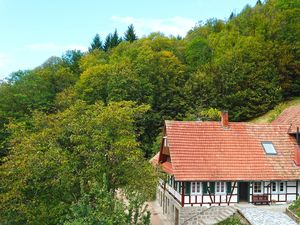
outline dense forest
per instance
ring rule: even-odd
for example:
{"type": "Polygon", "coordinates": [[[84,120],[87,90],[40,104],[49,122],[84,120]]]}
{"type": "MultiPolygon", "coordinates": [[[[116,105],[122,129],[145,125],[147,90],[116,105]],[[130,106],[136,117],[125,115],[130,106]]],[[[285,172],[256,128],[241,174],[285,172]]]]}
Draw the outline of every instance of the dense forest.
{"type": "Polygon", "coordinates": [[[61,57],[51,57],[43,65],[31,70],[14,72],[6,79],[0,83],[0,224],[63,224],[67,225],[90,224],[149,224],[149,213],[144,202],[154,197],[157,173],[147,161],[158,151],[159,135],[165,120],[190,120],[214,118],[217,110],[228,109],[231,121],[245,121],[264,113],[280,102],[300,94],[300,2],[296,0],[269,0],[263,3],[259,0],[254,7],[247,6],[238,14],[231,13],[227,20],[211,19],[194,27],[185,37],[167,37],[162,33],[154,33],[142,38],[137,37],[131,24],[122,38],[116,30],[103,39],[97,34],[93,39],[88,52],[73,50],[68,51],[61,57]]]}

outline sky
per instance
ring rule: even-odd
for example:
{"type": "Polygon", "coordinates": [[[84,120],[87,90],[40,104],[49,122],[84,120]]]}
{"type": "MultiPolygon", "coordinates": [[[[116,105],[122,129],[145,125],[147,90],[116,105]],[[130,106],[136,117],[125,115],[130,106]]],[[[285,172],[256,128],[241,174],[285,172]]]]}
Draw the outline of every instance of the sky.
{"type": "Polygon", "coordinates": [[[159,31],[167,35],[179,35],[183,36],[200,21],[205,21],[210,18],[227,19],[232,12],[239,13],[246,4],[253,6],[257,0],[146,0],[113,0],[35,0],[0,0],[0,80],[8,76],[11,72],[19,70],[32,69],[38,66],[52,56],[61,56],[65,51],[74,49],[86,51],[96,33],[99,33],[103,40],[108,33],[112,33],[116,28],[121,36],[130,24],[133,24],[139,37],[142,37],[150,33],[159,31]]]}

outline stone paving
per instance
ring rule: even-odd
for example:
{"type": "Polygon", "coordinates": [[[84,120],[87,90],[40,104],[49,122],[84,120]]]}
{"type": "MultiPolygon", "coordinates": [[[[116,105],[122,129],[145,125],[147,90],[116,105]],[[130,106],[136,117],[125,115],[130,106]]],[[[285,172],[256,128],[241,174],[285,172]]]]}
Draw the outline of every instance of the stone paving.
{"type": "Polygon", "coordinates": [[[252,225],[297,225],[297,223],[296,223],[284,213],[282,212],[275,212],[267,209],[259,208],[241,208],[240,211],[245,217],[252,225]]]}

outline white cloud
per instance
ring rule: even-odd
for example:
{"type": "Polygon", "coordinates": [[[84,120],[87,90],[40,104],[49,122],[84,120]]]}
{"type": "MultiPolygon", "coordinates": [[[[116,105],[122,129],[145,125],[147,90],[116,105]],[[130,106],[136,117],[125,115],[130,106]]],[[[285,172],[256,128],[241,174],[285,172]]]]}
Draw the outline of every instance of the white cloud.
{"type": "Polygon", "coordinates": [[[85,46],[73,44],[66,45],[62,45],[53,43],[38,43],[34,44],[30,44],[25,46],[25,47],[27,50],[36,51],[43,51],[50,52],[55,51],[55,52],[59,51],[64,52],[67,50],[72,50],[76,49],[77,50],[86,51],[87,49],[87,47],[85,46]]]}
{"type": "Polygon", "coordinates": [[[174,17],[162,19],[150,19],[142,18],[126,17],[114,16],[111,18],[118,26],[118,24],[127,25],[133,24],[138,34],[139,35],[147,33],[160,31],[161,32],[167,35],[178,35],[185,36],[188,31],[193,27],[195,26],[196,22],[193,20],[188,18],[180,17],[174,17]]]}
{"type": "Polygon", "coordinates": [[[10,56],[6,54],[2,53],[0,53],[0,68],[4,68],[5,67],[9,64],[12,62],[10,61],[12,61],[10,56]]]}

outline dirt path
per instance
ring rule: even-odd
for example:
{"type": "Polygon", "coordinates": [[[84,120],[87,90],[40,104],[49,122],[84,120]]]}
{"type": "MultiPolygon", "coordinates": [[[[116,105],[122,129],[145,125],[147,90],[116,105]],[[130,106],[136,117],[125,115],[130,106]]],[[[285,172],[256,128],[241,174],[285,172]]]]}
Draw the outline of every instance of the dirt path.
{"type": "Polygon", "coordinates": [[[154,202],[150,202],[148,203],[150,212],[151,212],[151,225],[171,225],[171,224],[163,214],[162,211],[161,207],[159,207],[155,201],[154,202]]]}

